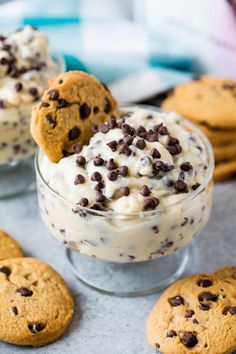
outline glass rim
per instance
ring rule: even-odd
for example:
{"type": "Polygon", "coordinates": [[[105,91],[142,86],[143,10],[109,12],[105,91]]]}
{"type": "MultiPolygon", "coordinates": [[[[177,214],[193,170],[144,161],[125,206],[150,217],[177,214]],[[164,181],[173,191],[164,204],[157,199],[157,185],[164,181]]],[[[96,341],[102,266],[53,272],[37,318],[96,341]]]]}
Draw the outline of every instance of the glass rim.
{"type": "MultiPolygon", "coordinates": [[[[43,155],[43,152],[38,148],[35,155],[35,166],[36,174],[40,179],[49,191],[51,193],[65,202],[78,209],[85,213],[108,217],[140,217],[160,215],[163,213],[163,209],[150,210],[146,211],[132,212],[134,213],[126,212],[116,212],[112,210],[103,211],[92,209],[88,207],[84,207],[78,204],[71,201],[57,192],[47,183],[42,174],[40,168],[39,164],[40,155],[43,155]]],[[[182,205],[182,206],[186,203],[191,201],[203,191],[212,178],[215,165],[214,160],[214,156],[213,149],[208,138],[205,135],[198,127],[186,119],[181,116],[181,118],[189,129],[198,135],[199,135],[205,146],[209,163],[208,172],[203,182],[196,190],[186,194],[184,198],[172,203],[173,204],[168,205],[168,210],[178,205],[182,205]]],[[[131,108],[137,107],[146,109],[150,111],[155,111],[160,113],[167,112],[158,107],[143,104],[139,104],[123,103],[123,102],[118,105],[119,108],[131,108]]]]}

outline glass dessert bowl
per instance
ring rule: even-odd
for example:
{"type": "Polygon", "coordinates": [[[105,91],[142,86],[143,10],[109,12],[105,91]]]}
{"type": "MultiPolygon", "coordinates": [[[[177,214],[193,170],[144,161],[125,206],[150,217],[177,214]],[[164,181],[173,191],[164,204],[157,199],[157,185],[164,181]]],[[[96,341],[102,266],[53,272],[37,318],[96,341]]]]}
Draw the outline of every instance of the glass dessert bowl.
{"type": "MultiPolygon", "coordinates": [[[[157,146],[161,154],[152,151],[152,160],[144,157],[144,148],[136,136],[133,138],[135,146],[130,154],[125,154],[124,160],[135,158],[128,167],[129,171],[124,174],[124,166],[118,167],[116,182],[120,177],[122,187],[118,186],[108,187],[103,194],[110,192],[114,199],[112,211],[108,208],[103,208],[99,202],[88,207],[88,199],[90,199],[90,191],[76,202],[72,197],[74,190],[69,194],[68,185],[60,189],[62,176],[59,172],[63,169],[68,171],[68,165],[62,165],[76,160],[82,163],[81,155],[83,151],[87,161],[89,155],[94,166],[98,166],[98,160],[94,161],[91,157],[92,151],[100,158],[104,147],[99,147],[95,135],[91,140],[91,146],[86,148],[79,154],[64,158],[59,163],[61,167],[53,174],[49,166],[56,169],[59,165],[50,163],[40,150],[37,154],[35,162],[37,178],[37,187],[40,212],[44,223],[50,232],[67,247],[66,253],[72,269],[76,276],[83,282],[93,288],[107,294],[121,296],[134,296],[152,293],[166,286],[179,277],[185,269],[189,258],[189,248],[184,248],[201,230],[208,220],[211,209],[213,182],[214,159],[212,149],[208,140],[194,125],[179,117],[170,118],[176,122],[175,130],[181,122],[181,129],[178,134],[185,132],[182,149],[185,154],[192,154],[197,151],[198,156],[194,156],[197,165],[193,167],[180,158],[176,158],[177,139],[166,133],[165,129],[159,130],[161,135],[158,141],[147,136],[146,149],[157,146]],[[141,193],[136,193],[145,182],[150,166],[155,164],[156,172],[149,178],[151,185],[141,187],[141,193]],[[181,170],[172,167],[168,160],[181,162],[181,170]],[[172,142],[168,147],[169,155],[159,141],[172,142]],[[129,192],[124,186],[126,173],[129,173],[129,192]],[[166,162],[165,166],[160,161],[161,156],[166,162]],[[134,182],[133,173],[138,177],[134,182]],[[204,156],[201,163],[201,154],[204,156]],[[200,183],[195,183],[198,178],[200,183]],[[117,193],[118,187],[121,192],[117,193]]],[[[147,117],[157,115],[157,119],[163,119],[167,113],[161,111],[157,108],[139,105],[136,113],[134,109],[126,105],[122,107],[124,115],[136,114],[136,120],[144,111],[147,117]]],[[[92,181],[94,182],[94,169],[88,165],[88,170],[92,181]]],[[[98,186],[101,181],[95,179],[98,186]]],[[[102,133],[98,133],[99,141],[102,133]]],[[[95,188],[100,194],[96,194],[101,198],[101,193],[95,188]]]]}
{"type": "Polygon", "coordinates": [[[45,35],[27,25],[25,28],[9,35],[8,37],[0,36],[0,140],[0,199],[6,198],[20,194],[35,189],[35,177],[32,158],[37,147],[31,137],[30,130],[30,123],[32,106],[38,101],[41,94],[47,85],[47,80],[58,73],[65,70],[65,65],[62,56],[58,53],[54,51],[49,53],[45,35]]]}

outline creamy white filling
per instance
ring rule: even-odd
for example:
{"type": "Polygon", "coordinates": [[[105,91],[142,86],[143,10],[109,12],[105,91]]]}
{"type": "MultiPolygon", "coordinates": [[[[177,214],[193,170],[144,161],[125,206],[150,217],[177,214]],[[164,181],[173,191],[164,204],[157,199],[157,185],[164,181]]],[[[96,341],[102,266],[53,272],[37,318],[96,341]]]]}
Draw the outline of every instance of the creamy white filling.
{"type": "Polygon", "coordinates": [[[78,154],[64,158],[59,163],[55,164],[49,161],[46,156],[42,156],[39,162],[42,175],[47,184],[56,192],[71,202],[61,199],[51,191],[38,176],[38,190],[40,210],[44,222],[53,235],[62,242],[86,255],[117,262],[143,261],[168,254],[186,245],[207,222],[211,207],[212,184],[211,180],[203,191],[187,202],[183,201],[188,193],[178,193],[174,186],[168,186],[171,178],[174,182],[180,178],[180,165],[184,162],[190,162],[192,167],[190,171],[184,173],[184,180],[189,189],[189,193],[193,193],[192,186],[205,181],[208,171],[206,167],[209,161],[205,147],[199,136],[185,128],[183,120],[174,114],[168,113],[158,113],[134,107],[132,115],[126,117],[126,123],[137,129],[141,124],[147,130],[152,129],[154,125],[162,123],[166,126],[173,137],[178,138],[182,147],[182,152],[177,155],[171,155],[167,149],[167,136],[159,136],[159,142],[148,142],[144,150],[140,150],[135,147],[137,136],[130,147],[133,152],[130,156],[119,154],[119,148],[114,152],[106,144],[113,140],[119,141],[124,135],[118,127],[105,134],[98,132],[92,137],[88,146],[84,146],[80,154],[85,157],[86,163],[84,167],[79,167],[76,162],[78,154]],[[84,212],[77,203],[82,198],[88,198],[90,207],[95,201],[95,195],[94,187],[97,183],[90,180],[94,171],[99,171],[105,183],[102,193],[106,196],[106,207],[115,213],[102,216],[94,210],[90,212],[84,212]],[[106,166],[94,166],[94,160],[98,155],[106,161],[112,158],[120,166],[127,165],[129,174],[125,177],[120,176],[114,181],[110,181],[107,176],[108,172],[106,166]],[[150,177],[153,171],[152,164],[147,163],[146,156],[150,157],[150,152],[155,146],[161,154],[161,160],[175,168],[157,177],[150,177]],[[145,197],[140,192],[143,185],[147,185],[151,191],[151,197],[157,197],[161,204],[148,215],[143,212],[143,204],[145,197]],[[128,186],[131,193],[127,196],[121,196],[119,191],[122,186],[128,186]],[[75,178],[79,173],[85,177],[85,183],[74,185],[75,178]],[[137,213],[137,215],[128,215],[123,213],[137,213]],[[146,119],[151,114],[153,119],[146,119]]]}

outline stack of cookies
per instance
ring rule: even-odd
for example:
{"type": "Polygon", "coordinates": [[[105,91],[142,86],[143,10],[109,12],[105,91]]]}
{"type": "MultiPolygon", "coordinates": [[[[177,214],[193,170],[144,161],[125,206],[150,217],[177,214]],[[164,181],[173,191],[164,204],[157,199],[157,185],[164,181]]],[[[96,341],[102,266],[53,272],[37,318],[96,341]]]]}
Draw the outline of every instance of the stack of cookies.
{"type": "Polygon", "coordinates": [[[17,345],[32,346],[36,347],[48,344],[54,341],[62,335],[71,321],[73,313],[73,301],[70,293],[64,281],[61,277],[52,267],[38,259],[24,257],[22,250],[18,243],[1,229],[0,232],[0,281],[1,285],[0,298],[1,307],[0,328],[0,340],[17,345]]]}
{"type": "Polygon", "coordinates": [[[195,79],[193,81],[177,86],[163,102],[162,106],[165,110],[174,111],[190,120],[197,125],[202,130],[212,143],[215,155],[216,166],[214,175],[216,181],[222,181],[236,176],[236,82],[207,76],[203,76],[195,79]]]}

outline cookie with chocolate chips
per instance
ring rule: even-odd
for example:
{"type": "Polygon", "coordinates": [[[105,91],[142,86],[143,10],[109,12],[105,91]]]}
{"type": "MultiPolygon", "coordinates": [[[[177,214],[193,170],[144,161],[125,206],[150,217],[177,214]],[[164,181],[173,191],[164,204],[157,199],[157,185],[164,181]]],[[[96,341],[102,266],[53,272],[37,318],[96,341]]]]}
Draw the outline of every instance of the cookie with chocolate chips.
{"type": "Polygon", "coordinates": [[[187,354],[191,352],[195,354],[231,354],[236,348],[236,267],[226,267],[212,274],[200,274],[191,276],[176,282],[166,290],[157,303],[148,318],[147,325],[147,335],[149,343],[163,354],[187,354]]]}
{"type": "Polygon", "coordinates": [[[105,122],[109,119],[116,109],[116,102],[105,85],[98,81],[95,77],[80,71],[72,71],[61,74],[53,79],[49,80],[49,88],[43,93],[42,101],[33,107],[31,126],[31,133],[34,139],[51,161],[58,162],[62,157],[74,152],[73,145],[87,143],[92,134],[92,126],[105,122]]]}
{"type": "Polygon", "coordinates": [[[14,258],[22,257],[24,256],[20,246],[17,241],[15,241],[12,237],[2,230],[0,230],[0,261],[5,260],[3,259],[14,258]]]}
{"type": "Polygon", "coordinates": [[[236,82],[231,80],[222,79],[209,76],[202,76],[199,80],[195,80],[178,85],[174,90],[172,94],[164,100],[162,105],[165,110],[174,111],[196,123],[205,123],[212,129],[236,129],[236,82]]]}
{"type": "Polygon", "coordinates": [[[1,313],[0,330],[0,340],[17,345],[28,346],[42,346],[54,341],[63,334],[70,322],[73,314],[73,300],[63,280],[57,272],[47,264],[37,259],[29,258],[17,258],[0,261],[0,290],[1,313]]]}
{"type": "Polygon", "coordinates": [[[236,176],[236,159],[232,160],[226,160],[221,162],[217,164],[216,165],[214,172],[214,179],[217,181],[224,181],[236,176]]]}

